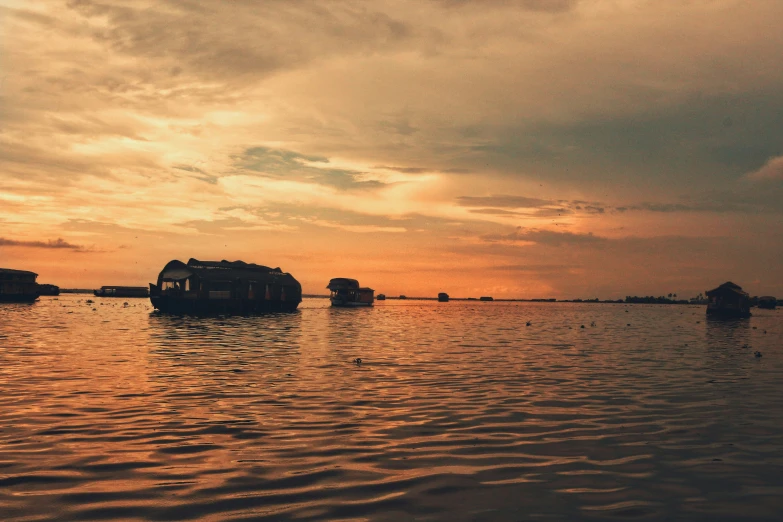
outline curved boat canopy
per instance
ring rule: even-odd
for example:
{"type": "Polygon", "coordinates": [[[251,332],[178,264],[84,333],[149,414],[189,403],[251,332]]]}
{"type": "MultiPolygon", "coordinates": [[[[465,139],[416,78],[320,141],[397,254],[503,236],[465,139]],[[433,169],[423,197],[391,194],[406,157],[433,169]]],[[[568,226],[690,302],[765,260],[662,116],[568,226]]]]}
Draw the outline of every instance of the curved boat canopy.
{"type": "Polygon", "coordinates": [[[332,278],[326,288],[333,291],[338,290],[358,290],[360,287],[358,280],[347,278],[332,278]]]}

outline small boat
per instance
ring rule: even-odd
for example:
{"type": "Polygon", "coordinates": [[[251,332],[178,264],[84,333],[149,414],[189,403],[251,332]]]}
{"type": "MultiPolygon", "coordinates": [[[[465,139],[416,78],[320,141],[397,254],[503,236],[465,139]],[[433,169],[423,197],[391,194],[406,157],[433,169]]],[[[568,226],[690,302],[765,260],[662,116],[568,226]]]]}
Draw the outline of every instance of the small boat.
{"type": "Polygon", "coordinates": [[[407,296],[405,295],[401,295],[397,298],[402,300],[407,299],[407,296]]]}
{"type": "Polygon", "coordinates": [[[39,298],[38,285],[36,282],[37,274],[29,271],[0,268],[0,302],[12,302],[31,303],[39,298]]]}
{"type": "Polygon", "coordinates": [[[376,300],[383,301],[381,300],[386,300],[386,295],[384,294],[379,294],[376,296],[376,300]]]}
{"type": "Polygon", "coordinates": [[[374,290],[370,288],[360,287],[358,280],[347,278],[332,278],[327,287],[331,292],[330,295],[331,305],[338,307],[353,307],[372,306],[374,298],[374,290]]]}
{"type": "Polygon", "coordinates": [[[492,301],[494,300],[493,297],[489,296],[483,296],[478,299],[481,301],[492,301]]]}
{"type": "Polygon", "coordinates": [[[150,284],[150,299],[154,307],[162,312],[181,314],[248,314],[274,312],[294,312],[302,300],[301,284],[291,275],[283,272],[279,267],[273,268],[241,261],[202,261],[191,258],[187,263],[176,260],[170,261],[159,274],[156,284],[150,284]]]}
{"type": "Polygon", "coordinates": [[[707,291],[706,294],[709,299],[706,312],[707,316],[723,318],[745,318],[751,316],[750,309],[750,297],[748,293],[743,291],[741,287],[731,282],[727,282],[714,289],[707,291]]]}
{"type": "Polygon", "coordinates": [[[58,296],[60,293],[60,289],[58,286],[51,284],[39,284],[38,286],[39,296],[58,296]]]}
{"type": "Polygon", "coordinates": [[[149,297],[149,291],[147,287],[110,286],[103,286],[99,289],[94,291],[94,295],[98,297],[136,298],[145,298],[149,297]]]}
{"type": "Polygon", "coordinates": [[[449,300],[449,295],[446,293],[441,292],[441,293],[438,294],[438,301],[441,302],[448,302],[449,300]]]}
{"type": "Polygon", "coordinates": [[[777,299],[772,296],[763,296],[758,298],[758,302],[757,307],[761,309],[775,309],[777,305],[777,299]]]}

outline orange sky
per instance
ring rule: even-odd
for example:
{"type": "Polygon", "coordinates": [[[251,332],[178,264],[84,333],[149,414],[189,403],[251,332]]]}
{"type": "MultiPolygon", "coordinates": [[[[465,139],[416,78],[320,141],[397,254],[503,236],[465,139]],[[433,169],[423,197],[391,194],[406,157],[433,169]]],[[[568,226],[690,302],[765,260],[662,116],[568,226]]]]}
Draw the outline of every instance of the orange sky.
{"type": "Polygon", "coordinates": [[[36,270],[40,281],[71,287],[149,283],[169,259],[238,259],[284,268],[300,280],[306,293],[322,292],[330,277],[354,277],[386,294],[519,297],[614,298],[632,294],[695,294],[730,279],[754,294],[783,294],[783,37],[776,21],[783,19],[781,1],[519,0],[478,3],[455,0],[375,2],[201,2],[178,0],[40,2],[0,1],[0,266],[36,270]]]}

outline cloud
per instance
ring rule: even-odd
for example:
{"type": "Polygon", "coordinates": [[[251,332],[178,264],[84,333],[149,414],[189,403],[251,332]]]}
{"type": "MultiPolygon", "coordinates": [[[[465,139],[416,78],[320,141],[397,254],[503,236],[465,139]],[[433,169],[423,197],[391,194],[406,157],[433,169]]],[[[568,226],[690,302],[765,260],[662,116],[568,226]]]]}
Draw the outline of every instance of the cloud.
{"type": "Polygon", "coordinates": [[[461,196],[456,199],[458,206],[471,207],[521,208],[535,208],[555,204],[556,202],[544,199],[520,196],[508,195],[493,195],[491,196],[461,196]]]}
{"type": "Polygon", "coordinates": [[[756,171],[752,172],[747,175],[748,178],[756,180],[783,180],[783,155],[769,159],[761,168],[756,171]]]}
{"type": "Polygon", "coordinates": [[[262,176],[324,185],[341,190],[364,189],[372,189],[382,187],[387,184],[376,179],[368,179],[368,173],[345,169],[328,168],[329,159],[321,156],[307,155],[288,150],[265,147],[254,147],[246,150],[241,154],[234,156],[235,166],[243,172],[252,172],[262,176]]]}
{"type": "Polygon", "coordinates": [[[12,247],[41,248],[46,249],[66,249],[78,252],[87,252],[88,250],[83,246],[67,242],[61,238],[54,240],[43,241],[27,240],[17,240],[0,237],[0,248],[5,246],[12,247]]]}
{"type": "Polygon", "coordinates": [[[561,232],[539,229],[518,227],[514,232],[507,234],[487,234],[480,237],[484,242],[508,242],[515,243],[519,242],[540,244],[541,245],[558,247],[566,245],[597,245],[606,243],[611,240],[605,237],[596,236],[591,233],[586,234],[569,232],[561,232]]]}
{"type": "Polygon", "coordinates": [[[574,9],[580,0],[486,0],[481,2],[480,6],[471,0],[438,0],[448,7],[471,7],[481,9],[503,7],[509,7],[532,11],[556,13],[565,12],[574,9]]]}

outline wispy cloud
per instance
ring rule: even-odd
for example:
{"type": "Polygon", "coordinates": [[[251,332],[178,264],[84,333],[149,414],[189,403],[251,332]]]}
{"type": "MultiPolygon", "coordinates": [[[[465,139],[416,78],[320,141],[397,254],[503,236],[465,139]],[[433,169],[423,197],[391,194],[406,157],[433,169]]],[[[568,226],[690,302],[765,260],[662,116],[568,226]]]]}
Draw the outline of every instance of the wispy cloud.
{"type": "Polygon", "coordinates": [[[749,173],[748,176],[750,179],[761,180],[783,180],[783,156],[778,156],[767,161],[765,165],[756,171],[749,173]]]}
{"type": "Polygon", "coordinates": [[[380,188],[386,184],[376,179],[368,179],[367,173],[353,170],[333,168],[329,168],[329,159],[321,156],[307,155],[289,150],[264,147],[253,147],[234,157],[236,167],[245,172],[252,172],[258,175],[267,177],[319,184],[342,190],[380,188]]]}
{"type": "Polygon", "coordinates": [[[17,240],[0,237],[0,247],[23,247],[32,248],[55,249],[66,249],[78,252],[87,252],[88,250],[83,246],[67,242],[61,238],[54,240],[43,241],[27,240],[17,240]]]}
{"type": "Polygon", "coordinates": [[[539,229],[518,227],[515,231],[508,234],[488,234],[481,236],[482,240],[488,242],[510,242],[515,243],[520,242],[537,244],[557,247],[567,245],[593,245],[602,244],[610,241],[608,238],[594,235],[593,233],[583,233],[561,232],[539,229]]]}
{"type": "Polygon", "coordinates": [[[468,207],[481,207],[512,208],[516,209],[525,208],[536,208],[554,204],[557,202],[550,200],[531,197],[508,195],[492,195],[490,196],[461,196],[456,199],[457,205],[468,207]]]}

